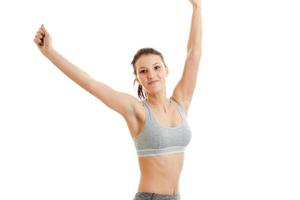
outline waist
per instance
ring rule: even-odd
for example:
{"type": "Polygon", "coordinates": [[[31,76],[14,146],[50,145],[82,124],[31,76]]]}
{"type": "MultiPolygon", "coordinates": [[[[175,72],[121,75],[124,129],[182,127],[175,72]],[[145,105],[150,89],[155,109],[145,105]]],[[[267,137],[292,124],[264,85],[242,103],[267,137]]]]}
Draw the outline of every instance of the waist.
{"type": "Polygon", "coordinates": [[[154,193],[162,195],[174,195],[179,194],[179,185],[178,180],[173,182],[171,181],[159,181],[157,180],[155,181],[143,178],[141,178],[138,189],[138,192],[143,192],[154,193]]]}
{"type": "Polygon", "coordinates": [[[179,181],[184,159],[184,153],[180,153],[178,154],[173,154],[165,156],[145,157],[139,158],[139,162],[140,166],[141,174],[139,189],[140,192],[149,192],[161,194],[175,194],[179,192],[179,181]]]}
{"type": "Polygon", "coordinates": [[[146,178],[165,179],[170,179],[179,176],[183,166],[184,158],[184,154],[185,153],[181,152],[179,153],[167,154],[167,155],[139,157],[138,159],[139,163],[139,165],[142,177],[146,178]]]}

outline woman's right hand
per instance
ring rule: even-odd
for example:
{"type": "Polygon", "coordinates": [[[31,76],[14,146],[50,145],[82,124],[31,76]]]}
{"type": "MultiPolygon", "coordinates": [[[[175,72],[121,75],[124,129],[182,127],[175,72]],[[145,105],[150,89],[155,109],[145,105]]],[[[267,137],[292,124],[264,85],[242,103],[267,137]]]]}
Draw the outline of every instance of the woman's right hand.
{"type": "Polygon", "coordinates": [[[38,31],[37,32],[35,36],[34,41],[39,49],[43,55],[46,55],[52,48],[52,44],[51,37],[47,30],[46,29],[43,24],[42,24],[38,31]]]}

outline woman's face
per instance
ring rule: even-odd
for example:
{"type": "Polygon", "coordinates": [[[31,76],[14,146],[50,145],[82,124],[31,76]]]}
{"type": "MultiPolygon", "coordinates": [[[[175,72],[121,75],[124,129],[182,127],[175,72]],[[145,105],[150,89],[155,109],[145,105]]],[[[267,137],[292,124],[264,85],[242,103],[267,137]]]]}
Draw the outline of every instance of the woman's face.
{"type": "Polygon", "coordinates": [[[163,89],[165,89],[165,78],[166,78],[168,74],[168,70],[163,63],[159,55],[151,54],[146,54],[148,55],[143,55],[136,61],[135,66],[136,66],[137,78],[138,81],[148,93],[153,94],[158,92],[163,89]]]}

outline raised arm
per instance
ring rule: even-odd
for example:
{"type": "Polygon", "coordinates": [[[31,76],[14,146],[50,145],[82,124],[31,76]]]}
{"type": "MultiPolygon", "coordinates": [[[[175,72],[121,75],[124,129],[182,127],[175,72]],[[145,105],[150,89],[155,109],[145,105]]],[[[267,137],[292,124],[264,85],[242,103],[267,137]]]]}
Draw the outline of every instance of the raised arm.
{"type": "Polygon", "coordinates": [[[201,7],[201,0],[189,0],[193,6],[193,10],[190,31],[187,47],[187,54],[184,67],[183,73],[181,78],[173,91],[172,98],[176,100],[180,104],[182,105],[187,114],[189,106],[190,105],[196,84],[197,80],[197,75],[199,67],[201,55],[202,35],[202,30],[201,7]]]}
{"type": "Polygon", "coordinates": [[[38,31],[35,37],[34,41],[39,49],[43,55],[47,58],[61,71],[73,81],[103,102],[103,103],[123,116],[126,117],[133,115],[135,115],[135,111],[134,106],[139,102],[136,98],[128,94],[116,91],[107,85],[98,81],[94,80],[91,76],[73,64],[64,57],[52,47],[51,37],[46,28],[42,25],[38,31]]]}

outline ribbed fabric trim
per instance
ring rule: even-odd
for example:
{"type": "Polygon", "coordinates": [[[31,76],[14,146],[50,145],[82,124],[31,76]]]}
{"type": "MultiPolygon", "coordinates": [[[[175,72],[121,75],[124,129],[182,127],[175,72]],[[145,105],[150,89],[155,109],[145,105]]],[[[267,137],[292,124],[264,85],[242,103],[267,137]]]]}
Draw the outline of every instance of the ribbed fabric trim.
{"type": "Polygon", "coordinates": [[[181,146],[174,146],[165,148],[157,149],[148,149],[138,150],[137,153],[139,157],[151,156],[162,155],[176,153],[183,152],[185,151],[185,147],[181,146]]]}

